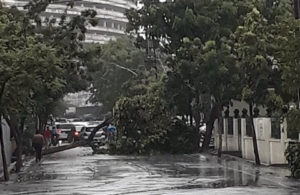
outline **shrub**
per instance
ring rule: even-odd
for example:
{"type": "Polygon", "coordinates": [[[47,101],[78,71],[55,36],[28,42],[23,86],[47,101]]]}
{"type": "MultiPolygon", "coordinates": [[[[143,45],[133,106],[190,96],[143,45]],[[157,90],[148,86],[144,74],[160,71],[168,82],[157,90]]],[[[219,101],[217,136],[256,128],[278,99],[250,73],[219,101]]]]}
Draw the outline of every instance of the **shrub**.
{"type": "Polygon", "coordinates": [[[300,178],[300,143],[294,143],[290,142],[285,152],[286,160],[287,158],[288,164],[289,166],[291,171],[292,177],[299,178],[300,178]]]}
{"type": "Polygon", "coordinates": [[[198,147],[197,146],[197,139],[198,137],[197,132],[195,127],[191,127],[187,126],[185,122],[181,120],[175,119],[168,130],[167,135],[167,139],[165,145],[165,151],[171,153],[192,153],[196,151],[197,151],[198,147]]]}

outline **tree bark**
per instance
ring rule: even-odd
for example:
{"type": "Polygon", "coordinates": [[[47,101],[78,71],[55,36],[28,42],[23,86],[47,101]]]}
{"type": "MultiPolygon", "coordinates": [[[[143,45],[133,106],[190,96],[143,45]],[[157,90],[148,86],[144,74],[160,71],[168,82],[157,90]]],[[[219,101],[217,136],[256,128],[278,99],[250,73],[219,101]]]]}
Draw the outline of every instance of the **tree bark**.
{"type": "Polygon", "coordinates": [[[253,112],[253,105],[251,102],[249,105],[249,111],[251,123],[252,134],[253,142],[253,147],[255,158],[256,165],[260,165],[260,159],[258,149],[256,134],[255,129],[254,123],[253,112]]]}
{"type": "Polygon", "coordinates": [[[11,117],[11,119],[4,115],[4,117],[8,124],[10,128],[11,132],[15,139],[16,143],[16,172],[20,172],[22,165],[23,165],[22,160],[22,153],[23,149],[22,142],[22,135],[18,128],[18,124],[16,118],[11,117]]]}
{"type": "Polygon", "coordinates": [[[209,146],[212,134],[212,131],[214,127],[214,123],[215,121],[218,117],[218,106],[216,105],[214,105],[211,110],[210,113],[208,122],[206,128],[205,136],[203,142],[201,150],[204,151],[210,148],[209,147],[209,146]]]}
{"type": "Polygon", "coordinates": [[[1,150],[2,160],[3,166],[4,180],[7,181],[9,180],[9,176],[7,164],[6,159],[6,155],[4,145],[3,133],[2,124],[2,117],[0,114],[0,138],[1,150]]]}
{"type": "Polygon", "coordinates": [[[197,149],[201,148],[200,147],[200,143],[201,133],[199,127],[200,129],[200,122],[201,118],[200,111],[200,96],[198,91],[197,91],[195,99],[196,104],[194,110],[194,115],[196,128],[197,138],[197,149]]]}
{"type": "Polygon", "coordinates": [[[89,135],[88,139],[88,143],[91,147],[91,143],[96,133],[102,128],[109,125],[112,120],[112,118],[109,118],[107,119],[103,122],[94,128],[90,135],[89,135]]]}
{"type": "Polygon", "coordinates": [[[218,122],[218,130],[219,138],[218,136],[219,141],[218,156],[219,157],[221,157],[222,153],[222,128],[223,130],[222,122],[221,122],[223,119],[221,114],[219,110],[218,112],[219,113],[218,122]]]}
{"type": "Polygon", "coordinates": [[[189,105],[189,113],[190,111],[189,116],[189,121],[190,119],[189,123],[190,121],[190,127],[193,127],[193,116],[192,107],[193,106],[189,105]]]}

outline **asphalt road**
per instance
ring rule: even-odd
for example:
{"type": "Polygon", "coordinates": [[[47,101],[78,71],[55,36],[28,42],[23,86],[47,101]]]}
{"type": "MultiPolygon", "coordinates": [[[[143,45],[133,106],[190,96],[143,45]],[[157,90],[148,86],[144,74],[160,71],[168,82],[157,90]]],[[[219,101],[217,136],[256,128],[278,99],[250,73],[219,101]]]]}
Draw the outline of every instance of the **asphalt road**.
{"type": "Polygon", "coordinates": [[[229,194],[261,194],[265,195],[286,194],[300,194],[300,181],[296,181],[287,177],[289,171],[283,168],[257,167],[244,161],[229,157],[222,160],[208,154],[176,155],[163,155],[147,157],[98,155],[92,155],[92,150],[89,148],[78,148],[46,156],[39,165],[34,162],[26,166],[24,171],[18,175],[11,181],[0,184],[0,194],[51,194],[55,195],[76,194],[92,195],[105,194],[148,194],[152,195],[169,194],[220,194],[224,195],[229,194]]]}

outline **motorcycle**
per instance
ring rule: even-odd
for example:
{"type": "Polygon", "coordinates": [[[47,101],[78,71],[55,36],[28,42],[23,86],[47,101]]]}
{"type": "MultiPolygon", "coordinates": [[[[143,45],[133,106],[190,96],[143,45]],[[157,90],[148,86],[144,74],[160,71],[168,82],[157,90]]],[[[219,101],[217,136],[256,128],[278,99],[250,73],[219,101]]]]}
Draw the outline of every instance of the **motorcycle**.
{"type": "Polygon", "coordinates": [[[59,143],[59,139],[57,138],[59,138],[59,134],[56,134],[52,135],[52,137],[51,143],[54,147],[55,146],[59,143]]]}

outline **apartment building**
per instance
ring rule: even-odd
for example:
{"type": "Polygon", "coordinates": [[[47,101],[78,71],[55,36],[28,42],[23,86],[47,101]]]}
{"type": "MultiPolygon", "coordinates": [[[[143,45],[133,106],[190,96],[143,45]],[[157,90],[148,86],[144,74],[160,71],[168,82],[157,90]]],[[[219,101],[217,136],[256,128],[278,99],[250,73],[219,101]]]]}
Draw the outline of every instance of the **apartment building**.
{"type": "MultiPolygon", "coordinates": [[[[137,0],[77,0],[74,4],[73,8],[67,9],[67,20],[69,20],[74,16],[79,15],[83,11],[87,9],[94,9],[97,13],[96,17],[98,21],[97,26],[87,26],[88,30],[86,34],[85,43],[100,43],[102,44],[110,40],[115,40],[116,38],[125,34],[126,25],[128,21],[124,14],[127,9],[133,8],[137,8],[137,0]]],[[[65,12],[66,8],[66,0],[56,0],[49,5],[41,17],[42,21],[47,17],[50,18],[58,18],[65,12]]],[[[2,0],[3,5],[8,7],[11,6],[15,6],[22,10],[24,5],[26,5],[30,0],[2,0]]]]}

